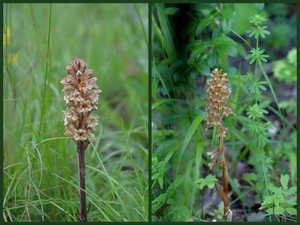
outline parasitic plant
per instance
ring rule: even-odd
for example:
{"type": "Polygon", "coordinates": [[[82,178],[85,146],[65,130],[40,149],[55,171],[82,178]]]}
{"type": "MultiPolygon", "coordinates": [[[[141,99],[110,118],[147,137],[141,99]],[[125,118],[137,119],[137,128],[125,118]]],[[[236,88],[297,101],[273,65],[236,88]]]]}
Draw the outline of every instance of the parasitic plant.
{"type": "Polygon", "coordinates": [[[224,149],[224,138],[229,131],[228,128],[222,125],[222,120],[224,116],[228,116],[230,114],[234,114],[230,107],[225,104],[226,100],[230,97],[231,93],[231,89],[227,87],[228,80],[227,77],[227,73],[222,74],[222,70],[215,68],[210,75],[211,79],[207,80],[207,84],[206,88],[207,98],[206,115],[208,116],[207,123],[207,129],[211,127],[217,127],[217,136],[219,139],[219,148],[214,147],[214,152],[208,152],[208,156],[209,154],[213,160],[209,165],[210,170],[214,164],[219,163],[221,167],[222,171],[222,176],[223,186],[216,182],[216,187],[219,194],[224,204],[224,219],[227,220],[227,219],[231,220],[232,216],[232,212],[230,209],[228,195],[228,172],[225,158],[224,149]],[[216,160],[215,155],[220,152],[220,160],[216,160]]]}
{"type": "Polygon", "coordinates": [[[93,133],[98,122],[98,117],[90,115],[92,111],[97,110],[98,100],[98,94],[102,91],[97,87],[96,82],[97,78],[93,76],[94,73],[92,69],[85,71],[86,65],[83,60],[75,57],[66,68],[66,73],[69,75],[61,80],[61,82],[64,86],[63,90],[67,111],[63,111],[65,116],[64,125],[66,130],[65,135],[72,137],[73,141],[76,143],[79,163],[80,196],[80,221],[87,222],[86,194],[85,189],[85,152],[91,140],[95,138],[93,133]]]}

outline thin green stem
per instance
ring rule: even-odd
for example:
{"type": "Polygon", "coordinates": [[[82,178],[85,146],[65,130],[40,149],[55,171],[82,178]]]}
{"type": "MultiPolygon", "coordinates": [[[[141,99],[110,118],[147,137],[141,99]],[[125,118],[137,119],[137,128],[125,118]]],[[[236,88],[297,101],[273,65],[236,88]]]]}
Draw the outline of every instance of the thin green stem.
{"type": "Polygon", "coordinates": [[[250,42],[248,42],[241,36],[234,31],[235,30],[230,29],[229,30],[242,40],[247,44],[245,45],[248,45],[250,49],[252,48],[250,44],[248,43],[250,42]]]}
{"type": "Polygon", "coordinates": [[[265,177],[263,177],[265,185],[266,195],[269,196],[268,187],[268,181],[266,172],[268,169],[266,167],[265,160],[265,156],[263,147],[262,146],[259,150],[261,151],[261,155],[262,161],[261,159],[263,175],[265,177]]]}
{"type": "Polygon", "coordinates": [[[148,41],[147,36],[143,23],[142,18],[136,4],[134,4],[135,9],[138,15],[139,19],[143,32],[145,40],[147,46],[148,48],[148,41]]]}
{"type": "Polygon", "coordinates": [[[48,31],[47,46],[47,53],[46,66],[45,71],[44,88],[43,88],[44,90],[42,104],[42,108],[41,113],[39,129],[41,133],[42,131],[42,123],[44,115],[45,101],[46,94],[47,88],[47,84],[49,69],[49,63],[51,59],[50,55],[50,45],[51,31],[51,27],[52,9],[52,4],[50,4],[49,13],[48,31]]]}

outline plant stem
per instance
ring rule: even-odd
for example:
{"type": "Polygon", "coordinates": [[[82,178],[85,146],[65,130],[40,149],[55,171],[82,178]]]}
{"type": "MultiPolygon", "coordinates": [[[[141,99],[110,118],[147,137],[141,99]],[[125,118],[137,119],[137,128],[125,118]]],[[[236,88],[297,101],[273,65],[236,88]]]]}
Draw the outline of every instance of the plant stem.
{"type": "Polygon", "coordinates": [[[44,116],[45,106],[45,100],[46,92],[49,86],[49,84],[47,85],[49,70],[51,69],[49,65],[50,65],[51,61],[51,53],[50,46],[51,28],[52,8],[52,4],[50,4],[49,13],[48,30],[47,48],[47,54],[45,75],[43,88],[44,92],[42,98],[42,103],[40,121],[39,130],[42,134],[43,133],[42,129],[44,116]]]}
{"type": "Polygon", "coordinates": [[[223,189],[222,199],[224,203],[224,218],[227,222],[227,217],[229,213],[230,207],[229,208],[228,190],[228,171],[226,162],[225,157],[224,151],[223,136],[221,135],[219,139],[220,158],[220,163],[222,170],[223,189]]]}
{"type": "Polygon", "coordinates": [[[86,194],[85,190],[86,186],[85,173],[85,151],[86,147],[85,147],[83,142],[81,141],[79,141],[77,145],[78,158],[79,162],[79,171],[80,189],[80,221],[83,222],[87,222],[87,217],[86,198],[86,194]]]}

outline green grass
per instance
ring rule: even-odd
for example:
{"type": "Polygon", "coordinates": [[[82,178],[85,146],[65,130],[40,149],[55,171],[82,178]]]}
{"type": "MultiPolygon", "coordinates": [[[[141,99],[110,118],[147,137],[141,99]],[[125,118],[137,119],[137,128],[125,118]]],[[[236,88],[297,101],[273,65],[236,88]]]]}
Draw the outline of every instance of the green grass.
{"type": "Polygon", "coordinates": [[[109,221],[148,221],[148,103],[148,49],[147,45],[148,17],[148,4],[141,4],[4,4],[4,67],[3,90],[4,106],[3,131],[4,135],[3,166],[3,215],[5,221],[77,221],[79,206],[79,199],[77,193],[79,189],[76,144],[64,135],[63,118],[62,111],[65,107],[60,79],[66,77],[65,68],[75,56],[83,59],[87,65],[87,69],[94,69],[95,75],[98,79],[97,84],[103,92],[99,95],[99,122],[96,133],[96,141],[89,146],[86,152],[86,165],[87,203],[90,208],[88,218],[90,222],[109,221]]]}

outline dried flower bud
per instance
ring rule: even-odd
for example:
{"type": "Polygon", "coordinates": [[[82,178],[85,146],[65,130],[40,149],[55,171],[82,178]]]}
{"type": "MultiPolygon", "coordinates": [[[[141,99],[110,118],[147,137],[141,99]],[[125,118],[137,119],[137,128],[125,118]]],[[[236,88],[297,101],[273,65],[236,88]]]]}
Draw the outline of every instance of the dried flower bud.
{"type": "Polygon", "coordinates": [[[231,96],[231,90],[227,86],[228,81],[227,77],[227,73],[222,74],[222,70],[218,70],[217,68],[212,71],[211,75],[211,79],[207,80],[206,90],[207,96],[207,100],[206,115],[208,116],[207,123],[207,127],[206,129],[214,126],[218,127],[219,135],[225,137],[228,132],[228,128],[224,128],[222,125],[222,120],[224,116],[228,116],[230,114],[234,114],[230,107],[225,104],[226,100],[231,96]]]}
{"type": "Polygon", "coordinates": [[[214,149],[215,150],[211,152],[207,152],[207,155],[210,155],[212,160],[213,158],[214,160],[215,155],[221,151],[217,148],[213,147],[214,149]]]}
{"type": "Polygon", "coordinates": [[[72,137],[77,145],[80,141],[84,142],[84,146],[88,147],[89,139],[93,139],[95,137],[92,132],[98,124],[98,117],[92,116],[90,115],[93,110],[98,110],[98,94],[102,92],[96,84],[97,78],[92,76],[94,74],[93,70],[87,70],[85,73],[86,66],[85,62],[81,59],[75,57],[66,68],[68,76],[62,79],[61,82],[64,86],[63,90],[64,94],[64,98],[68,111],[63,111],[65,117],[64,124],[66,128],[65,135],[72,137]]]}
{"type": "Polygon", "coordinates": [[[213,159],[212,162],[209,163],[208,166],[210,169],[211,171],[212,169],[212,168],[215,164],[219,163],[219,161],[215,159],[213,159]]]}

